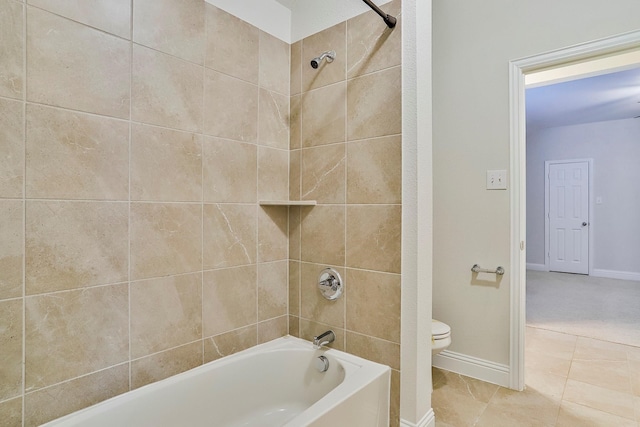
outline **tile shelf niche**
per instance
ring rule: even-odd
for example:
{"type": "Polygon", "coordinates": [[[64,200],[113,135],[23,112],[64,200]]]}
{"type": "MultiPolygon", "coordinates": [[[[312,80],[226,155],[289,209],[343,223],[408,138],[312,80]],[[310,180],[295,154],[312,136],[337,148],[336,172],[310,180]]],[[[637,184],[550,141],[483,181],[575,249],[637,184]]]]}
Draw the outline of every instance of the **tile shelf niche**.
{"type": "Polygon", "coordinates": [[[262,206],[316,206],[317,202],[314,200],[291,201],[283,200],[263,200],[258,202],[262,206]]]}

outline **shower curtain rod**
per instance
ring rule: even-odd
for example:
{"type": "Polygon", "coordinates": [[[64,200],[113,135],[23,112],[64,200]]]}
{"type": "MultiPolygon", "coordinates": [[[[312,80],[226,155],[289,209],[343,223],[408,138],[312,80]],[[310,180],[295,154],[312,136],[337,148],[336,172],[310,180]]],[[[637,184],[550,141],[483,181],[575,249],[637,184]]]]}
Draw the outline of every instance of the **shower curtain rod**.
{"type": "Polygon", "coordinates": [[[388,27],[391,28],[395,27],[396,23],[396,18],[388,14],[386,14],[376,5],[371,1],[369,0],[363,0],[364,2],[380,16],[381,16],[388,27]]]}

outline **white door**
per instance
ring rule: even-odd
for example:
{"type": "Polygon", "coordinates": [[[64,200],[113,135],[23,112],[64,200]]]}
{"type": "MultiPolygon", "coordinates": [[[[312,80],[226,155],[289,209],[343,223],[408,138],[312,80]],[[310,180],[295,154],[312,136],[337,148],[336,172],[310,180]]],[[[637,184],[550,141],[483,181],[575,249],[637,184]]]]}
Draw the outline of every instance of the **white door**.
{"type": "Polygon", "coordinates": [[[548,208],[549,230],[549,267],[550,271],[585,274],[589,274],[589,163],[584,161],[560,163],[551,161],[548,165],[548,208]]]}

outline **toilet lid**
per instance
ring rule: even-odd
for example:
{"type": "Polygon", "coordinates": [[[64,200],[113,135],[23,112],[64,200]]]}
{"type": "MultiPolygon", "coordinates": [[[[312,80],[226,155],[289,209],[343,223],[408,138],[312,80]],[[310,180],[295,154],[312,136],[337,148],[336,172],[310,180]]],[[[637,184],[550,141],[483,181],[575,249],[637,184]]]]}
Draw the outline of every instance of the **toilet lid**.
{"type": "Polygon", "coordinates": [[[446,338],[450,336],[451,330],[448,324],[432,319],[432,335],[434,339],[442,339],[446,338]]]}

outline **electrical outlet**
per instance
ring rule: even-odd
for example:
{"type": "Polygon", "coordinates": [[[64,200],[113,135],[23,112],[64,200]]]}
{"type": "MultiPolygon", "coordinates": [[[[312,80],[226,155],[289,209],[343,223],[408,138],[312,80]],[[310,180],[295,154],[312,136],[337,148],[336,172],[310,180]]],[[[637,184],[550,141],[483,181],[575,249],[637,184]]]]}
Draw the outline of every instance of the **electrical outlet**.
{"type": "Polygon", "coordinates": [[[487,170],[487,177],[486,188],[489,190],[507,190],[507,170],[487,170]]]}

